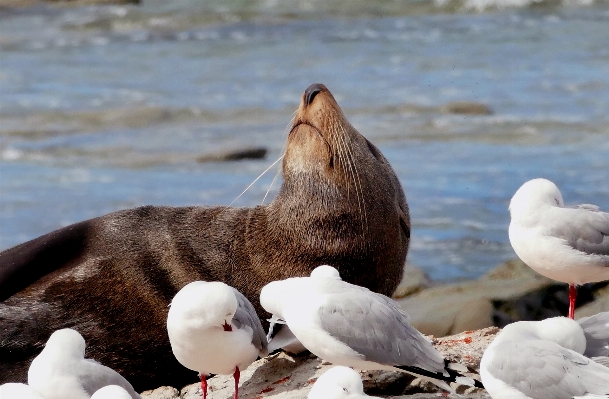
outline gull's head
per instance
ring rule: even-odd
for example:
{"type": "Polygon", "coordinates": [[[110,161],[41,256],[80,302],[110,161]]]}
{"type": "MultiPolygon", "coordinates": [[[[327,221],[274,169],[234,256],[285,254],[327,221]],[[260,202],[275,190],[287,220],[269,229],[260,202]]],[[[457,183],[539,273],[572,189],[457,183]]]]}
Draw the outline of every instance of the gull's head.
{"type": "Polygon", "coordinates": [[[586,346],[586,340],[582,329],[578,322],[566,317],[554,317],[539,321],[523,321],[515,322],[505,326],[491,345],[495,345],[502,342],[516,342],[524,339],[543,340],[553,342],[563,347],[574,351],[583,354],[586,346]]]}
{"type": "Polygon", "coordinates": [[[123,388],[119,386],[115,385],[108,385],[96,391],[91,397],[91,399],[131,399],[131,395],[123,388]]]}
{"type": "Polygon", "coordinates": [[[284,304],[293,300],[299,301],[301,292],[305,292],[311,287],[308,283],[309,278],[295,277],[274,281],[264,286],[261,291],[260,296],[260,304],[265,310],[278,318],[284,318],[283,310],[284,304]]]}
{"type": "Polygon", "coordinates": [[[327,265],[322,265],[317,267],[312,271],[310,276],[314,278],[331,278],[339,280],[341,280],[340,274],[339,273],[337,269],[331,266],[327,265]]]}
{"type": "Polygon", "coordinates": [[[327,371],[316,381],[307,398],[310,399],[343,399],[351,398],[366,397],[363,391],[363,385],[360,374],[348,367],[340,366],[335,366],[327,371]]]}
{"type": "Polygon", "coordinates": [[[554,342],[563,347],[574,351],[578,353],[583,354],[586,348],[586,339],[582,328],[578,322],[566,317],[552,317],[535,323],[534,327],[537,335],[541,339],[554,342]]]}
{"type": "Polygon", "coordinates": [[[203,329],[211,327],[223,326],[226,324],[230,325],[237,308],[238,304],[233,288],[221,282],[212,282],[196,281],[190,283],[185,286],[176,294],[171,303],[167,319],[168,328],[175,327],[182,325],[186,327],[203,329]]]}
{"type": "Polygon", "coordinates": [[[260,303],[263,308],[277,318],[283,318],[283,301],[289,292],[290,283],[289,285],[289,279],[287,280],[273,281],[262,288],[260,295],[260,303]]]}
{"type": "Polygon", "coordinates": [[[81,334],[73,329],[67,328],[58,330],[52,333],[47,342],[43,351],[48,356],[58,356],[63,358],[70,357],[70,358],[83,359],[84,357],[86,345],[85,341],[81,334]]]}
{"type": "Polygon", "coordinates": [[[515,193],[510,202],[509,208],[512,218],[527,215],[532,212],[536,212],[541,207],[545,206],[560,207],[564,206],[563,198],[557,186],[552,182],[546,179],[538,178],[526,182],[515,193]]]}

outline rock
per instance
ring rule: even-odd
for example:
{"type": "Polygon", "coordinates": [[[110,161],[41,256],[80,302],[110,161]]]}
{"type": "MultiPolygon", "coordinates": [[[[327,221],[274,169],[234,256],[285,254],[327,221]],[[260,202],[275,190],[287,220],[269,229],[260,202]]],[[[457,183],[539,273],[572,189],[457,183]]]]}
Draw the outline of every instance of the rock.
{"type": "MultiPolygon", "coordinates": [[[[424,333],[436,336],[441,336],[493,326],[502,327],[517,320],[538,320],[567,314],[568,306],[568,286],[539,275],[519,260],[515,259],[505,263],[476,280],[427,288],[411,296],[398,300],[399,305],[411,316],[411,324],[424,333]]],[[[607,283],[585,284],[578,288],[578,316],[590,315],[609,308],[609,293],[600,290],[607,283]],[[598,298],[589,308],[581,307],[598,298]]]]}
{"type": "Polygon", "coordinates": [[[142,398],[151,399],[180,399],[180,393],[177,389],[172,387],[164,386],[153,390],[145,391],[141,393],[142,398]]]}
{"type": "MultiPolygon", "coordinates": [[[[260,399],[264,398],[283,399],[305,399],[316,379],[333,366],[310,354],[295,356],[281,353],[257,361],[241,373],[241,382],[239,392],[240,399],[260,399]]],[[[365,390],[370,395],[397,395],[392,397],[396,399],[426,399],[437,398],[438,389],[432,384],[414,377],[406,373],[374,370],[361,372],[365,390]],[[405,393],[413,394],[404,396],[405,393]]],[[[463,364],[471,370],[470,376],[479,379],[478,370],[480,360],[484,351],[500,329],[492,327],[485,329],[432,340],[433,345],[450,361],[463,364]]],[[[142,393],[142,399],[201,399],[200,383],[194,383],[183,388],[181,393],[170,387],[164,387],[142,393]]],[[[234,383],[232,376],[216,376],[208,380],[209,387],[208,399],[228,399],[233,397],[234,383]]],[[[463,398],[477,398],[486,399],[490,398],[483,390],[454,385],[463,398]]],[[[449,395],[445,398],[457,398],[457,395],[449,395]]]]}
{"type": "Polygon", "coordinates": [[[491,115],[493,112],[491,108],[484,104],[476,102],[462,101],[456,101],[454,102],[450,102],[439,107],[439,111],[445,113],[457,114],[478,115],[491,115]]]}
{"type": "Polygon", "coordinates": [[[515,260],[506,263],[478,280],[428,288],[414,295],[398,301],[400,305],[411,317],[411,324],[425,334],[437,336],[442,336],[494,325],[494,301],[508,300],[512,298],[518,298],[530,292],[542,289],[552,285],[552,281],[537,274],[521,262],[515,260]]]}
{"type": "Polygon", "coordinates": [[[594,301],[575,310],[576,319],[591,316],[601,312],[609,311],[609,286],[605,286],[593,292],[594,301]]]}
{"type": "Polygon", "coordinates": [[[210,154],[203,155],[197,158],[197,162],[209,162],[230,161],[248,159],[263,159],[266,155],[267,149],[263,147],[251,147],[249,148],[244,148],[240,149],[228,150],[210,154]]]}
{"type": "Polygon", "coordinates": [[[404,268],[404,273],[402,281],[398,286],[392,296],[395,299],[399,299],[416,293],[431,286],[431,281],[427,274],[421,269],[413,265],[407,263],[404,268]]]}

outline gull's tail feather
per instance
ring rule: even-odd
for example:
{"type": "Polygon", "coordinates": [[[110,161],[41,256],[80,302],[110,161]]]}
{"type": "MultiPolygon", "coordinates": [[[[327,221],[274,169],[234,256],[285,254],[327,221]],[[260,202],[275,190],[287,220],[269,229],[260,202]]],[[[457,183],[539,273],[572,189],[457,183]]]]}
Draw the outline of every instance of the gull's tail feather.
{"type": "Polygon", "coordinates": [[[454,382],[463,385],[471,386],[479,388],[484,388],[483,384],[479,381],[473,378],[462,375],[460,370],[467,370],[464,366],[460,365],[457,368],[455,363],[449,363],[446,360],[445,373],[435,372],[412,366],[395,366],[396,368],[418,376],[425,377],[441,388],[449,392],[455,392],[448,384],[454,382]],[[455,372],[454,368],[461,369],[455,372]]]}

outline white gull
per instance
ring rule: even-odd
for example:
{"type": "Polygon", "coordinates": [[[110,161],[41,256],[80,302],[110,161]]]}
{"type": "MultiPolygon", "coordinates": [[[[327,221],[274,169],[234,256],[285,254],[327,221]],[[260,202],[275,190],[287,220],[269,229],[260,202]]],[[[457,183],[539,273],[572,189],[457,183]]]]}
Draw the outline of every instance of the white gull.
{"type": "Polygon", "coordinates": [[[0,386],[0,398],[3,399],[46,399],[32,388],[26,384],[18,383],[7,383],[0,386]]]}
{"type": "Polygon", "coordinates": [[[493,399],[534,399],[609,398],[609,368],[602,365],[582,355],[586,347],[586,340],[581,326],[574,320],[564,317],[557,317],[539,321],[525,321],[513,323],[505,327],[488,347],[483,355],[480,366],[480,373],[484,386],[493,399]]]}
{"type": "Polygon", "coordinates": [[[186,367],[200,373],[203,398],[207,397],[207,387],[206,378],[207,374],[233,374],[235,381],[234,399],[238,398],[238,387],[240,371],[245,369],[260,356],[266,356],[267,344],[265,332],[251,303],[237,290],[221,282],[213,282],[195,281],[185,286],[176,294],[171,303],[167,320],[167,329],[172,350],[177,360],[186,367]]]}
{"type": "Polygon", "coordinates": [[[94,393],[91,397],[91,399],[130,399],[131,397],[127,391],[121,387],[116,385],[109,385],[100,389],[94,393]]]}
{"type": "Polygon", "coordinates": [[[569,284],[569,317],[574,318],[576,286],[586,283],[609,280],[609,213],[601,212],[597,206],[585,204],[574,207],[565,207],[562,196],[556,185],[549,180],[538,178],[524,183],[516,192],[512,198],[509,207],[511,218],[509,229],[509,239],[514,250],[520,259],[537,272],[549,278],[569,284]]]}
{"type": "MultiPolygon", "coordinates": [[[[392,299],[364,288],[342,281],[336,269],[325,265],[315,269],[309,277],[297,277],[270,283],[263,287],[260,297],[261,305],[276,318],[284,320],[298,340],[311,352],[322,359],[331,363],[366,370],[374,369],[400,371],[427,378],[445,390],[452,391],[447,382],[457,382],[472,385],[474,380],[464,377],[447,367],[447,363],[443,357],[431,344],[429,340],[408,323],[408,316],[392,299]]],[[[468,371],[464,366],[452,365],[462,371],[468,371]]]]}
{"type": "Polygon", "coordinates": [[[360,374],[348,367],[342,366],[335,366],[327,371],[317,379],[306,399],[353,399],[376,398],[363,393],[363,385],[360,374]]]}
{"type": "Polygon", "coordinates": [[[28,371],[28,384],[47,399],[89,399],[94,392],[107,385],[119,385],[128,391],[132,399],[139,399],[140,395],[136,393],[130,383],[117,372],[91,359],[85,359],[84,355],[86,346],[84,338],[74,329],[62,329],[56,331],[51,335],[42,351],[33,361],[28,371]]]}

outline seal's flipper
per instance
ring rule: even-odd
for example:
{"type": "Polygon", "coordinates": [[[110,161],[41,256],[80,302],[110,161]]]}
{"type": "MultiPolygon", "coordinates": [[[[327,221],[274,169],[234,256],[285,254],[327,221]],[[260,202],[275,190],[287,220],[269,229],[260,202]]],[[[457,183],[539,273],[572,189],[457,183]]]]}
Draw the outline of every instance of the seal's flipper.
{"type": "Polygon", "coordinates": [[[62,228],[4,251],[0,253],[0,301],[3,301],[22,290],[45,275],[60,268],[79,256],[83,251],[89,235],[91,220],[88,220],[62,228]]]}

